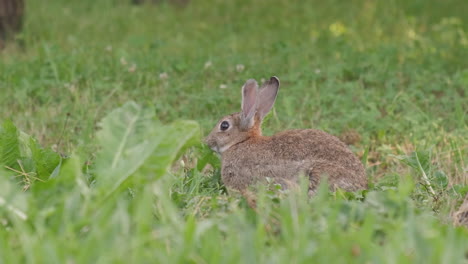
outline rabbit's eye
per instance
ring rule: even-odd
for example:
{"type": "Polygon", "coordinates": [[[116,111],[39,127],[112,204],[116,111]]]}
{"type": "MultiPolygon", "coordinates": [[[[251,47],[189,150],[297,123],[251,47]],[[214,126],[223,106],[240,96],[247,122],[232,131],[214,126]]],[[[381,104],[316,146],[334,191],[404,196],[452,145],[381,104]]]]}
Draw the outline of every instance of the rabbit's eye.
{"type": "Polygon", "coordinates": [[[220,128],[223,132],[224,131],[228,129],[230,125],[229,126],[229,122],[225,121],[224,121],[220,124],[220,128]]]}

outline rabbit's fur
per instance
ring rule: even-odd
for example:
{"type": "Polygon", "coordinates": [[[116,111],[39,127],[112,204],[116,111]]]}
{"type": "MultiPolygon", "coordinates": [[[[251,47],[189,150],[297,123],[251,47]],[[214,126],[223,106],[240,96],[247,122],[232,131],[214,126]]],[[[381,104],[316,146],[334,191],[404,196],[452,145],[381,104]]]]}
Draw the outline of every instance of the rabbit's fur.
{"type": "Polygon", "coordinates": [[[297,183],[299,174],[309,177],[309,191],[313,193],[322,177],[328,177],[328,181],[332,190],[339,188],[349,191],[353,191],[367,188],[367,179],[363,165],[355,155],[336,137],[319,130],[309,129],[290,130],[281,132],[272,136],[262,136],[261,129],[261,123],[266,114],[270,111],[275,101],[279,86],[279,78],[272,77],[259,90],[255,80],[248,80],[242,88],[242,111],[223,117],[217,124],[205,140],[208,146],[221,155],[222,161],[222,180],[226,187],[231,190],[244,191],[250,186],[267,178],[267,177],[286,188],[297,183]]]}
{"type": "Polygon", "coordinates": [[[458,210],[452,215],[454,222],[454,224],[460,226],[464,226],[468,228],[468,194],[467,194],[462,204],[458,210]]]}

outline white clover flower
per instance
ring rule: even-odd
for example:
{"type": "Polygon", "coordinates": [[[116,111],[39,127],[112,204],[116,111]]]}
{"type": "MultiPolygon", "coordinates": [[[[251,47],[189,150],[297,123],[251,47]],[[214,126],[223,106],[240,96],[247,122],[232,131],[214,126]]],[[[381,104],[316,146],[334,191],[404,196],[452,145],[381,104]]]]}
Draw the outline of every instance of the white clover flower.
{"type": "Polygon", "coordinates": [[[245,68],[246,67],[242,64],[237,64],[236,67],[237,72],[242,72],[245,68]]]}
{"type": "Polygon", "coordinates": [[[123,65],[127,65],[128,64],[125,58],[121,57],[120,59],[120,63],[123,65]]]}
{"type": "Polygon", "coordinates": [[[168,79],[169,76],[168,75],[166,72],[161,73],[159,74],[159,78],[162,80],[164,80],[168,79]]]}
{"type": "Polygon", "coordinates": [[[226,89],[227,87],[227,85],[226,84],[222,84],[218,87],[221,89],[226,89]]]}
{"type": "Polygon", "coordinates": [[[207,61],[204,65],[205,70],[206,69],[211,67],[212,66],[212,62],[211,61],[207,61]]]}
{"type": "Polygon", "coordinates": [[[135,72],[137,67],[137,65],[136,64],[132,64],[129,68],[128,71],[131,72],[135,72]]]}

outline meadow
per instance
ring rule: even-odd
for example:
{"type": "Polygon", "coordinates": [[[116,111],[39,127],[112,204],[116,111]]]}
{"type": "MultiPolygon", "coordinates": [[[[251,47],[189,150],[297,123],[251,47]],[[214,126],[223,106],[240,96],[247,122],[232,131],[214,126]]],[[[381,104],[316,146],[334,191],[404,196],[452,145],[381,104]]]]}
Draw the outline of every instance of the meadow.
{"type": "Polygon", "coordinates": [[[0,263],[468,263],[468,228],[453,226],[451,215],[468,192],[468,99],[468,3],[462,0],[382,1],[191,0],[185,5],[167,3],[132,5],[129,0],[71,1],[27,1],[23,31],[0,52],[0,259],[0,263]],[[325,181],[315,197],[307,197],[306,190],[283,191],[273,184],[259,187],[257,208],[253,210],[241,196],[227,194],[220,180],[220,161],[201,141],[223,115],[240,111],[240,88],[247,78],[266,79],[274,75],[281,79],[281,87],[274,109],[263,124],[263,133],[269,135],[291,128],[312,128],[321,129],[342,138],[364,163],[370,183],[369,190],[351,193],[341,191],[330,193],[325,181]]]}

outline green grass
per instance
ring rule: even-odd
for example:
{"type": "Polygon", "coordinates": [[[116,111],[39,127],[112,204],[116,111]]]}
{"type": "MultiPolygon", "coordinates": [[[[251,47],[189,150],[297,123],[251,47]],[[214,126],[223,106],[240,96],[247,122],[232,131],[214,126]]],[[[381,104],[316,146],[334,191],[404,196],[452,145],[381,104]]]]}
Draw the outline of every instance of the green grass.
{"type": "Polygon", "coordinates": [[[468,229],[452,226],[450,213],[468,191],[467,159],[468,133],[468,22],[466,1],[292,1],[279,0],[193,1],[183,8],[169,4],[132,6],[127,0],[50,1],[28,1],[24,31],[0,53],[0,121],[12,120],[18,131],[7,121],[0,130],[0,235],[0,263],[371,263],[467,263],[468,229]],[[272,186],[260,189],[257,213],[249,208],[242,197],[226,194],[219,177],[219,161],[201,143],[197,123],[177,120],[194,120],[200,125],[201,135],[206,135],[219,118],[240,109],[240,86],[249,78],[263,79],[274,75],[282,79],[276,106],[264,124],[264,134],[270,134],[292,128],[318,128],[336,135],[356,132],[361,138],[350,147],[364,160],[371,183],[369,191],[356,193],[329,193],[324,184],[316,197],[309,199],[300,191],[285,193],[272,186]],[[133,116],[138,121],[127,138],[124,132],[133,116]],[[17,177],[6,166],[25,172],[17,177]],[[422,176],[427,175],[433,194],[422,176]],[[52,172],[59,162],[60,171],[52,172]],[[61,154],[61,159],[50,148],[61,154]]]}

